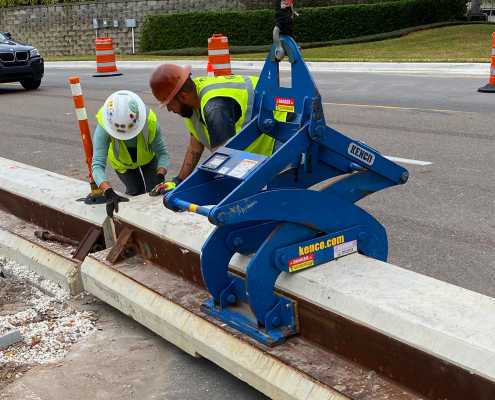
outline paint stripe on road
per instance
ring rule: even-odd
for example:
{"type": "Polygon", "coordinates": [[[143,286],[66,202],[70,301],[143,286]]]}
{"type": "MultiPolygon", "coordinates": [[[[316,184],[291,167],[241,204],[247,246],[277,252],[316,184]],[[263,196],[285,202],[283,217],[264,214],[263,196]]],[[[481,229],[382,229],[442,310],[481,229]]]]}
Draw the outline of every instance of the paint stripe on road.
{"type": "Polygon", "coordinates": [[[365,108],[388,109],[394,110],[415,111],[429,112],[446,113],[473,114],[476,114],[476,112],[463,111],[444,109],[430,109],[426,108],[406,107],[383,105],[360,104],[344,103],[326,102],[322,105],[330,105],[348,107],[365,108]]]}
{"type": "Polygon", "coordinates": [[[410,164],[414,165],[425,166],[432,165],[433,163],[434,162],[409,159],[391,156],[383,156],[386,158],[391,161],[392,161],[404,164],[410,164]]]}

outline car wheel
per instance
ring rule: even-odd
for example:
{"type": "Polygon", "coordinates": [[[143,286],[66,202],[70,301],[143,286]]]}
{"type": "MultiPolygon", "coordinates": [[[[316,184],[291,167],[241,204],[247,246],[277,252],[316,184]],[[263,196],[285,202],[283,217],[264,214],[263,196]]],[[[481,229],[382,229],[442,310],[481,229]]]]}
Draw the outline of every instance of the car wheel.
{"type": "Polygon", "coordinates": [[[24,89],[29,90],[34,90],[39,88],[41,83],[41,80],[22,80],[20,82],[24,89]]]}

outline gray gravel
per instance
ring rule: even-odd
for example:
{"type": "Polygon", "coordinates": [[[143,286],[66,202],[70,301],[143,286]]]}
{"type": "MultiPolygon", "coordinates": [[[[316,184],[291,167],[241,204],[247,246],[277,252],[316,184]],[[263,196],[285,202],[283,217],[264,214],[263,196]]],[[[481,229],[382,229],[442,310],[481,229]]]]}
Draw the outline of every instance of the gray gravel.
{"type": "Polygon", "coordinates": [[[59,362],[70,350],[72,345],[95,331],[95,315],[87,311],[80,312],[75,310],[68,304],[69,294],[66,290],[54,283],[44,279],[37,274],[14,262],[6,259],[0,259],[0,267],[5,278],[0,278],[0,287],[2,291],[2,303],[0,303],[0,329],[9,330],[18,329],[22,335],[23,341],[0,350],[0,363],[13,363],[33,365],[59,362]]]}

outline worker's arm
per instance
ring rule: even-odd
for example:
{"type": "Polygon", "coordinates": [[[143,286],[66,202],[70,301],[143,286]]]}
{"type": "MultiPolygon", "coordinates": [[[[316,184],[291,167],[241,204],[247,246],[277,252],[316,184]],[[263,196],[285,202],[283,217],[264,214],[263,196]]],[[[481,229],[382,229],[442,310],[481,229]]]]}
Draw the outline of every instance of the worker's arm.
{"type": "Polygon", "coordinates": [[[111,141],[110,137],[104,129],[98,125],[95,130],[92,138],[93,144],[92,174],[94,180],[97,185],[100,189],[104,191],[111,187],[111,186],[107,179],[106,173],[106,169],[108,150],[111,141]]]}
{"type": "Polygon", "coordinates": [[[225,97],[216,97],[207,102],[204,109],[204,118],[210,134],[210,143],[213,150],[223,145],[236,134],[236,123],[241,115],[241,109],[237,102],[231,98],[225,97]]]}
{"type": "Polygon", "coordinates": [[[160,127],[157,127],[157,131],[154,139],[151,145],[151,149],[155,155],[157,163],[157,174],[165,176],[167,173],[168,168],[170,164],[170,156],[168,150],[168,146],[165,138],[162,134],[160,127]]]}
{"type": "Polygon", "coordinates": [[[190,175],[197,165],[199,161],[204,150],[204,146],[191,135],[189,144],[184,158],[183,163],[178,176],[179,180],[181,181],[185,179],[190,175]]]}

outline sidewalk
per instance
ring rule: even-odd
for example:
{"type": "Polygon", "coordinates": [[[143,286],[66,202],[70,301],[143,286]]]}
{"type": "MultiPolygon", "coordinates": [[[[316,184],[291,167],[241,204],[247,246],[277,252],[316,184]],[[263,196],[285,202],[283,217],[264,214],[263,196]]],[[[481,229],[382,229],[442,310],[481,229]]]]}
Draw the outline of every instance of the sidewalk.
{"type": "MultiPolygon", "coordinates": [[[[435,76],[468,76],[477,77],[482,76],[488,79],[490,72],[490,63],[406,63],[350,62],[306,62],[309,68],[313,72],[331,72],[366,73],[435,76]]],[[[164,60],[162,61],[122,61],[118,62],[118,67],[122,69],[153,69],[163,63],[172,63],[180,65],[191,65],[193,69],[199,69],[205,72],[207,65],[207,60],[164,60]]],[[[68,62],[65,61],[61,62],[46,62],[45,67],[48,71],[54,69],[95,69],[95,62],[91,61],[76,61],[68,62]]],[[[232,61],[231,63],[233,70],[261,70],[265,61],[232,61]]],[[[290,68],[287,61],[281,64],[281,71],[286,71],[290,68]]]]}

